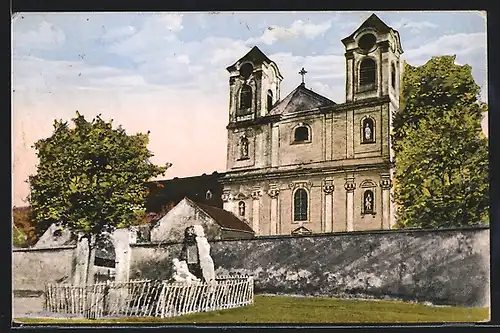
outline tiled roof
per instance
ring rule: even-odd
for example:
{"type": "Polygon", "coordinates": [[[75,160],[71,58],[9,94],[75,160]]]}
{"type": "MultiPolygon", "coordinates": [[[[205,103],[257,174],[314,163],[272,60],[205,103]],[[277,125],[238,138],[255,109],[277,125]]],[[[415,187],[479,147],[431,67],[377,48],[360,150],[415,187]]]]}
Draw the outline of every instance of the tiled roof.
{"type": "Polygon", "coordinates": [[[336,104],[335,102],[311,90],[306,88],[304,84],[301,84],[295,89],[276,105],[272,108],[269,114],[271,115],[286,114],[301,111],[311,110],[317,108],[336,104]]]}
{"type": "Polygon", "coordinates": [[[202,204],[196,202],[192,202],[215,220],[217,224],[224,228],[244,231],[254,233],[254,231],[244,222],[237,217],[232,213],[222,209],[215,207],[202,204]]]}
{"type": "Polygon", "coordinates": [[[224,174],[215,172],[207,175],[205,174],[199,176],[178,178],[148,182],[146,185],[151,191],[147,198],[146,207],[146,212],[151,212],[160,213],[163,206],[174,206],[185,197],[187,197],[194,201],[222,208],[222,185],[217,181],[224,174]],[[212,195],[210,198],[206,198],[207,191],[210,191],[212,195]]]}

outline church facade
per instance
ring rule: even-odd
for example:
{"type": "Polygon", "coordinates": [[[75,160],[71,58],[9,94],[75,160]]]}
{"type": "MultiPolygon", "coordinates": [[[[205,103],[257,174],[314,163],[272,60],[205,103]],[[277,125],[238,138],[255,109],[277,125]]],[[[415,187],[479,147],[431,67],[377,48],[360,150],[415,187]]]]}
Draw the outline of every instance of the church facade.
{"type": "Polygon", "coordinates": [[[393,156],[391,145],[392,116],[399,106],[400,56],[403,52],[398,32],[389,27],[374,14],[349,36],[343,39],[346,63],[346,103],[337,103],[308,89],[303,82],[282,100],[280,86],[283,78],[277,65],[256,47],[228,68],[230,89],[227,158],[227,171],[220,179],[223,186],[223,207],[247,223],[259,235],[278,235],[384,229],[390,229],[394,223],[394,207],[392,197],[392,178],[393,156]]]}

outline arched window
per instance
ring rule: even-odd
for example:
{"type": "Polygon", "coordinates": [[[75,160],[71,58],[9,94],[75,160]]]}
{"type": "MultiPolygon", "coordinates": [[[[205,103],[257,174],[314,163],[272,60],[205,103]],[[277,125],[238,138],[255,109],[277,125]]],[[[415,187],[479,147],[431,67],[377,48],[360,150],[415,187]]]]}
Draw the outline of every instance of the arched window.
{"type": "Polygon", "coordinates": [[[373,214],[374,210],[374,194],[372,190],[365,190],[363,196],[363,213],[366,214],[373,214]]]}
{"type": "Polygon", "coordinates": [[[294,221],[307,221],[308,219],[308,194],[306,190],[301,188],[298,188],[294,194],[294,221]]]}
{"type": "Polygon", "coordinates": [[[391,84],[393,89],[396,89],[396,68],[394,63],[392,63],[391,68],[391,84]]]}
{"type": "Polygon", "coordinates": [[[363,59],[360,65],[360,73],[359,82],[360,86],[370,86],[375,84],[376,76],[376,64],[374,60],[370,58],[367,58],[363,59]]]}
{"type": "Polygon", "coordinates": [[[373,143],[375,140],[374,125],[374,121],[372,118],[368,117],[364,119],[363,118],[361,131],[362,135],[362,143],[373,143]]]}
{"type": "Polygon", "coordinates": [[[251,108],[252,100],[252,89],[249,85],[245,85],[241,88],[240,97],[240,112],[244,112],[251,108]]]}
{"type": "Polygon", "coordinates": [[[238,205],[238,212],[239,216],[245,216],[245,202],[241,201],[240,201],[238,205]]]}
{"type": "Polygon", "coordinates": [[[272,108],[273,104],[273,95],[271,90],[268,90],[267,95],[267,109],[269,112],[272,108]]]}
{"type": "Polygon", "coordinates": [[[309,129],[307,126],[303,125],[297,127],[294,132],[294,142],[298,142],[309,141],[310,139],[309,129]]]}
{"type": "Polygon", "coordinates": [[[212,197],[213,196],[211,191],[209,190],[207,191],[205,196],[207,200],[210,200],[212,197]]]}
{"type": "Polygon", "coordinates": [[[245,159],[248,158],[249,152],[249,148],[248,150],[249,144],[249,142],[247,138],[246,137],[242,137],[240,140],[239,146],[240,150],[240,154],[239,158],[241,159],[245,159]]]}

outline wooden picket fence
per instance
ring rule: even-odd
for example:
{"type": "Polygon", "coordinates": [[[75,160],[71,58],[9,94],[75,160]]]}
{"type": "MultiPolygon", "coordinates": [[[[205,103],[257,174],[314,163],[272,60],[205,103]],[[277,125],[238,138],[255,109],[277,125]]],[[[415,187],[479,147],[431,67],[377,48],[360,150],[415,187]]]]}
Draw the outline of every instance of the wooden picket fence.
{"type": "Polygon", "coordinates": [[[253,303],[254,289],[253,276],[226,276],[217,278],[215,283],[210,285],[203,282],[194,282],[190,285],[179,283],[169,283],[165,281],[137,280],[124,283],[110,282],[81,286],[58,284],[50,284],[46,286],[45,295],[45,310],[52,313],[69,314],[94,319],[105,317],[159,317],[164,318],[199,312],[212,311],[245,306],[253,303]]]}

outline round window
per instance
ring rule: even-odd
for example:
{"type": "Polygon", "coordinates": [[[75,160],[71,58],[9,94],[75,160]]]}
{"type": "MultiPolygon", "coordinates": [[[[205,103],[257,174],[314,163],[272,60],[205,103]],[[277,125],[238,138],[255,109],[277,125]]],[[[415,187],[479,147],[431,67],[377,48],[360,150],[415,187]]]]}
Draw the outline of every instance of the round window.
{"type": "Polygon", "coordinates": [[[249,63],[244,63],[240,68],[240,74],[243,78],[247,79],[251,74],[253,71],[253,66],[249,63]]]}
{"type": "Polygon", "coordinates": [[[372,34],[365,34],[360,38],[358,42],[358,46],[364,51],[368,51],[372,49],[376,42],[376,37],[372,34]]]}

